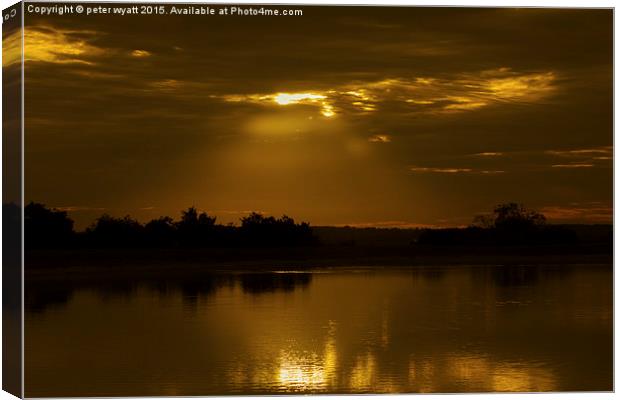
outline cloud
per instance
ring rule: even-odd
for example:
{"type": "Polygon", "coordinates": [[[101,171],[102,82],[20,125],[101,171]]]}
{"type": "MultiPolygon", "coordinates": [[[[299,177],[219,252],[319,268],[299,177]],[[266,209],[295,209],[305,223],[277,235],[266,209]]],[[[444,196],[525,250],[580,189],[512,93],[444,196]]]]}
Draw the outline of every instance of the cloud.
{"type": "Polygon", "coordinates": [[[571,169],[578,168],[592,168],[596,166],[601,166],[601,161],[606,161],[613,160],[613,146],[602,146],[600,147],[596,147],[579,149],[557,150],[549,150],[544,152],[544,154],[565,159],[577,158],[579,160],[557,163],[552,165],[552,168],[567,168],[571,169]]]}
{"type": "Polygon", "coordinates": [[[369,142],[380,143],[387,143],[391,142],[391,137],[390,135],[382,134],[377,134],[369,137],[368,140],[369,142]]]}
{"type": "Polygon", "coordinates": [[[416,173],[441,173],[454,174],[463,173],[486,174],[484,175],[493,174],[502,174],[506,172],[503,170],[496,170],[476,169],[472,168],[438,167],[430,167],[410,166],[409,170],[416,173]]]}
{"type": "Polygon", "coordinates": [[[186,85],[186,83],[179,80],[173,79],[162,79],[164,80],[159,80],[151,82],[148,85],[153,88],[164,92],[168,92],[175,91],[180,89],[186,85]]]}
{"type": "Polygon", "coordinates": [[[104,211],[108,209],[104,207],[100,207],[78,206],[63,206],[61,207],[55,207],[56,210],[68,212],[90,211],[104,211]]]}
{"type": "Polygon", "coordinates": [[[344,224],[336,224],[333,226],[342,227],[365,228],[388,228],[411,229],[418,229],[435,228],[444,227],[444,225],[438,224],[430,224],[418,223],[407,221],[394,220],[392,221],[386,221],[364,222],[344,224]]]}
{"type": "Polygon", "coordinates": [[[85,77],[90,79],[109,80],[117,80],[126,78],[126,75],[120,74],[102,72],[102,71],[87,70],[79,69],[75,69],[68,72],[85,77]]]}
{"type": "Polygon", "coordinates": [[[612,146],[603,146],[598,147],[557,150],[528,150],[506,151],[491,151],[474,153],[465,155],[461,158],[457,156],[453,159],[458,160],[476,159],[475,163],[480,163],[484,162],[486,172],[482,171],[477,171],[483,173],[498,173],[499,169],[503,172],[503,167],[510,166],[510,170],[531,171],[541,171],[555,169],[568,169],[609,168],[613,165],[608,162],[613,159],[612,155],[613,151],[612,146]]]}
{"type": "Polygon", "coordinates": [[[513,102],[535,102],[552,94],[556,89],[556,73],[548,71],[529,73],[513,71],[509,68],[501,68],[493,70],[483,70],[476,73],[465,73],[449,75],[441,77],[419,77],[409,78],[403,77],[391,78],[369,83],[361,84],[362,89],[356,88],[356,84],[349,85],[350,89],[347,93],[362,93],[367,106],[376,107],[377,103],[388,101],[402,102],[413,107],[413,111],[434,113],[443,112],[459,112],[472,111],[489,106],[513,102]]]}
{"type": "Polygon", "coordinates": [[[143,50],[138,49],[131,51],[130,55],[133,57],[140,58],[149,57],[153,54],[152,53],[146,50],[143,50]]]}
{"type": "Polygon", "coordinates": [[[556,74],[553,72],[535,73],[520,75],[500,68],[500,72],[505,72],[510,76],[499,78],[491,79],[487,81],[483,81],[480,85],[483,90],[489,93],[497,99],[512,101],[534,101],[546,96],[555,89],[556,74]]]}
{"type": "Polygon", "coordinates": [[[559,150],[549,150],[545,152],[546,154],[564,157],[572,157],[593,156],[597,156],[601,159],[606,159],[601,157],[601,155],[607,156],[611,156],[613,152],[613,146],[603,146],[601,147],[589,148],[581,149],[559,150]]]}
{"type": "Polygon", "coordinates": [[[2,61],[3,67],[6,67],[17,64],[21,64],[22,50],[22,30],[18,30],[3,38],[2,61]]]}
{"type": "Polygon", "coordinates": [[[474,110],[488,105],[488,102],[466,97],[458,96],[449,96],[441,100],[444,100],[450,103],[444,106],[443,109],[445,111],[463,111],[474,110]]]}
{"type": "Polygon", "coordinates": [[[411,166],[409,171],[416,172],[420,172],[443,173],[469,173],[474,171],[470,168],[464,168],[432,167],[427,167],[411,166]]]}
{"type": "Polygon", "coordinates": [[[241,95],[237,94],[218,96],[210,96],[216,98],[221,98],[228,102],[239,103],[244,102],[248,103],[277,105],[284,106],[299,104],[306,105],[314,105],[320,107],[321,114],[327,118],[334,116],[334,108],[328,99],[328,94],[315,91],[310,92],[288,93],[281,92],[270,94],[253,94],[241,95]]]}
{"type": "Polygon", "coordinates": [[[571,205],[561,206],[548,206],[540,208],[540,211],[550,220],[557,222],[569,222],[576,221],[580,222],[587,221],[591,223],[610,223],[613,219],[613,207],[596,202],[582,204],[576,203],[571,205]]]}
{"type": "Polygon", "coordinates": [[[572,163],[570,164],[554,164],[553,163],[552,168],[590,168],[594,167],[594,164],[582,163],[572,163]]]}
{"type": "Polygon", "coordinates": [[[262,210],[207,210],[209,211],[205,211],[210,215],[224,214],[227,215],[248,215],[253,213],[257,213],[263,215],[268,215],[269,213],[268,211],[262,210]]]}
{"type": "Polygon", "coordinates": [[[316,105],[324,116],[331,117],[338,114],[371,114],[380,110],[382,104],[387,103],[398,106],[402,112],[437,114],[474,111],[488,106],[516,102],[530,103],[538,101],[552,94],[556,89],[556,74],[552,72],[520,73],[513,71],[509,68],[501,68],[496,70],[484,70],[474,74],[457,74],[441,78],[425,77],[394,77],[368,82],[361,81],[344,83],[327,90],[321,90],[314,88],[301,92],[252,93],[215,96],[228,102],[273,103],[283,106],[294,104],[316,105]]]}
{"type": "MultiPolygon", "coordinates": [[[[92,57],[103,55],[105,50],[89,43],[84,37],[94,38],[96,32],[85,30],[66,30],[45,26],[39,26],[37,27],[29,27],[24,30],[24,60],[27,62],[44,62],[62,64],[76,63],[93,65],[92,57]]],[[[12,39],[9,44],[14,47],[14,40],[12,39]]]]}
{"type": "Polygon", "coordinates": [[[405,100],[405,102],[413,104],[422,105],[430,105],[435,103],[435,101],[429,100],[422,100],[409,99],[405,100]]]}

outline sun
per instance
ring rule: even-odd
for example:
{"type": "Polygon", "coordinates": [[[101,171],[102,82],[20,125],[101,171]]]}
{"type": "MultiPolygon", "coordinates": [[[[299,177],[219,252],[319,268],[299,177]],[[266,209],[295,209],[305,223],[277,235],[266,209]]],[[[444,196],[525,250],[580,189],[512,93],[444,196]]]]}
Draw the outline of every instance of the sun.
{"type": "Polygon", "coordinates": [[[302,104],[320,104],[321,108],[321,114],[325,117],[330,118],[334,116],[335,114],[334,108],[325,95],[307,92],[302,93],[278,93],[273,96],[273,100],[279,105],[302,104]]]}
{"type": "Polygon", "coordinates": [[[312,93],[279,93],[274,96],[274,101],[280,105],[286,105],[293,104],[305,101],[315,101],[322,100],[326,99],[326,96],[312,93]]]}

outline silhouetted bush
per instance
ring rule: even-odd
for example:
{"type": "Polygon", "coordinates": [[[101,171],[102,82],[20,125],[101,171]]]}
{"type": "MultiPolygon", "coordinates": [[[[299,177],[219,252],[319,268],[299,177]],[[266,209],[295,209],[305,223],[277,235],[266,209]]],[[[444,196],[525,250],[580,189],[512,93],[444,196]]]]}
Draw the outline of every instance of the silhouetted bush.
{"type": "Polygon", "coordinates": [[[66,212],[47,208],[42,204],[31,202],[24,209],[24,229],[26,245],[30,248],[51,247],[66,246],[71,244],[74,235],[73,228],[74,222],[68,217],[66,212]]]}
{"type": "Polygon", "coordinates": [[[147,244],[158,247],[163,246],[168,246],[175,242],[176,238],[176,227],[172,217],[162,217],[152,220],[145,225],[144,230],[147,244]]]}
{"type": "Polygon", "coordinates": [[[144,232],[144,228],[140,223],[128,216],[121,218],[116,218],[105,214],[100,217],[86,230],[85,234],[87,243],[96,247],[139,247],[146,244],[144,232]]]}
{"type": "Polygon", "coordinates": [[[537,230],[535,238],[536,236],[537,243],[542,244],[576,244],[579,240],[576,232],[566,227],[558,226],[549,226],[544,226],[537,230]]]}
{"type": "Polygon", "coordinates": [[[287,246],[309,244],[313,244],[316,240],[308,223],[303,222],[297,225],[292,218],[285,215],[278,219],[271,217],[265,217],[258,213],[251,213],[250,215],[241,219],[241,225],[240,232],[242,236],[243,243],[247,245],[258,246],[287,246]]]}

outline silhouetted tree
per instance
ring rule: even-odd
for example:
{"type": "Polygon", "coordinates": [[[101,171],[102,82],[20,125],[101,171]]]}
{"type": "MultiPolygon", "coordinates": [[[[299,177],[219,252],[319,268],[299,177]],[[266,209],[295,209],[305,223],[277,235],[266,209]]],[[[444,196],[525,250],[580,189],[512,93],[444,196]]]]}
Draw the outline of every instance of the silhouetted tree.
{"type": "Polygon", "coordinates": [[[494,227],[499,229],[520,230],[524,230],[539,227],[545,224],[546,220],[545,216],[533,210],[526,209],[522,204],[512,203],[506,203],[495,206],[494,213],[495,218],[494,223],[494,227]]]}
{"type": "Polygon", "coordinates": [[[496,206],[493,211],[494,215],[494,227],[499,241],[506,244],[518,244],[535,243],[539,241],[541,228],[546,223],[546,218],[541,214],[533,210],[528,209],[521,204],[513,203],[506,203],[496,206]]]}
{"type": "Polygon", "coordinates": [[[27,247],[31,248],[44,247],[61,247],[70,245],[74,235],[73,228],[74,222],[68,217],[66,212],[47,208],[43,204],[31,202],[24,208],[24,233],[27,247]]]}
{"type": "Polygon", "coordinates": [[[545,224],[546,220],[544,215],[533,210],[528,209],[521,204],[515,203],[505,203],[496,206],[491,214],[484,214],[475,216],[471,226],[486,229],[496,228],[510,230],[520,230],[539,227],[545,224]]]}
{"type": "Polygon", "coordinates": [[[217,218],[209,216],[206,212],[198,213],[195,207],[191,207],[181,213],[181,219],[177,224],[178,233],[181,244],[192,246],[206,246],[210,244],[213,238],[215,222],[217,218]]]}
{"type": "Polygon", "coordinates": [[[564,244],[576,242],[577,237],[575,232],[567,228],[555,226],[547,226],[545,216],[537,211],[529,209],[518,203],[506,203],[496,206],[491,214],[476,216],[470,227],[462,229],[455,228],[443,229],[433,229],[425,230],[418,239],[418,243],[438,245],[482,245],[497,244],[508,245],[531,244],[564,244]]]}

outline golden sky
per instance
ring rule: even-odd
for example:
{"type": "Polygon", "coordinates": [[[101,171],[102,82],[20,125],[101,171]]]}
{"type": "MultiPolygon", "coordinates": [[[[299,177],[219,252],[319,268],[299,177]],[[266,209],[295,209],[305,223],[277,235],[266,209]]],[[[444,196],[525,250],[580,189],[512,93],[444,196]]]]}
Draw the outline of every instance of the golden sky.
{"type": "MultiPolygon", "coordinates": [[[[232,222],[251,211],[288,216],[317,225],[404,226],[446,226],[468,224],[474,215],[489,210],[497,203],[515,200],[542,211],[554,222],[611,222],[612,197],[612,10],[337,7],[303,7],[302,17],[164,16],[38,16],[26,13],[25,46],[26,164],[26,199],[68,210],[80,228],[105,211],[115,216],[129,214],[143,221],[163,215],[178,216],[180,210],[192,205],[216,215],[219,222],[232,222]]],[[[20,67],[5,56],[4,69],[20,67]]]]}

